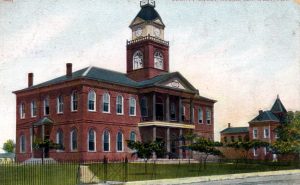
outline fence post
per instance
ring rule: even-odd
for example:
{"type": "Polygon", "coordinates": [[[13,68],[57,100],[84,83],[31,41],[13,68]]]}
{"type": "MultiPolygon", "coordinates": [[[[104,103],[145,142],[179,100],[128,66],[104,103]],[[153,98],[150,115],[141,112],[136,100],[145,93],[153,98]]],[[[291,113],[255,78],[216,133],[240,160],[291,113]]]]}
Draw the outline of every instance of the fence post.
{"type": "Polygon", "coordinates": [[[104,181],[106,184],[107,180],[107,169],[108,161],[105,155],[103,161],[104,168],[103,173],[104,171],[104,181]]]}
{"type": "Polygon", "coordinates": [[[128,180],[128,159],[126,155],[124,163],[124,182],[127,182],[128,180]]]}

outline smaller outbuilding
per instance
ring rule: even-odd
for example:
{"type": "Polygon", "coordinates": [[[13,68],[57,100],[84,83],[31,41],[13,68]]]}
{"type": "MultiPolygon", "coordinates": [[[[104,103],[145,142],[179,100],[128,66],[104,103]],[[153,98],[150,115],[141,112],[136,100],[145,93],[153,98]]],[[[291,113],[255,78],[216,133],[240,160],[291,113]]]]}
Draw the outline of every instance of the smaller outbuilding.
{"type": "Polygon", "coordinates": [[[231,123],[228,123],[228,127],[220,132],[221,134],[221,142],[226,143],[228,143],[238,141],[248,141],[249,139],[249,127],[231,127],[231,123]]]}

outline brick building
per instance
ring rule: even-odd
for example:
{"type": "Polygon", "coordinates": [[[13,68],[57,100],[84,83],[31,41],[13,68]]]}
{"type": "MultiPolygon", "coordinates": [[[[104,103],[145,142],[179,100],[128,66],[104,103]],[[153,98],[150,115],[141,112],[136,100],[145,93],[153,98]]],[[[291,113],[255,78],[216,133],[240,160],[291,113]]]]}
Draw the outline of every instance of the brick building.
{"type": "Polygon", "coordinates": [[[228,143],[238,141],[248,141],[249,139],[249,128],[247,127],[231,127],[231,123],[228,123],[228,128],[225,129],[220,132],[221,134],[221,142],[226,143],[228,143]]]}
{"type": "Polygon", "coordinates": [[[175,154],[180,158],[186,157],[187,153],[179,146],[183,145],[183,141],[178,141],[178,138],[188,132],[193,132],[199,135],[213,140],[214,134],[214,100],[200,96],[199,91],[178,72],[169,72],[169,42],[164,40],[164,30],[165,26],[161,18],[155,9],[155,4],[149,3],[141,3],[141,9],[130,25],[132,32],[132,40],[127,41],[127,73],[121,73],[92,66],[73,72],[71,63],[66,64],[66,75],[35,85],[33,83],[33,73],[28,73],[28,87],[14,92],[16,96],[16,156],[18,161],[24,161],[31,158],[49,157],[58,160],[89,160],[100,159],[106,156],[110,159],[118,159],[131,156],[131,150],[127,148],[126,140],[139,140],[146,141],[159,140],[164,141],[166,151],[175,154]],[[64,150],[50,150],[46,148],[44,154],[33,148],[33,142],[38,139],[49,139],[64,146],[64,150]]]}

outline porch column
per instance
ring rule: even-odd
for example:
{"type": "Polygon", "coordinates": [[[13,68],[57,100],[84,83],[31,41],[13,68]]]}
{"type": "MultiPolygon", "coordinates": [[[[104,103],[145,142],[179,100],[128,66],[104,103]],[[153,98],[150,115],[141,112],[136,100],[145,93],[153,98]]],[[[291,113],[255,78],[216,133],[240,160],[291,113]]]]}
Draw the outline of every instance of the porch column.
{"type": "Polygon", "coordinates": [[[32,148],[33,142],[33,127],[31,127],[30,130],[30,144],[31,158],[35,157],[33,155],[33,146],[32,148]]]}
{"type": "Polygon", "coordinates": [[[170,146],[170,129],[171,128],[167,127],[167,149],[168,157],[171,157],[169,155],[171,151],[170,146]]]}
{"type": "Polygon", "coordinates": [[[182,100],[180,96],[179,99],[179,111],[178,118],[179,122],[182,122],[182,100]]]}
{"type": "Polygon", "coordinates": [[[169,94],[167,94],[166,103],[166,121],[169,122],[170,120],[170,106],[169,103],[170,105],[169,94]]]}
{"type": "MultiPolygon", "coordinates": [[[[45,137],[45,127],[43,123],[42,128],[42,141],[44,141],[45,137]]],[[[43,157],[44,159],[45,157],[45,149],[43,146],[43,152],[42,150],[43,154],[42,153],[43,157]]]]}
{"type": "Polygon", "coordinates": [[[152,112],[153,121],[156,121],[156,95],[154,91],[153,96],[153,114],[152,112]]]}
{"type": "Polygon", "coordinates": [[[182,147],[182,143],[183,143],[181,138],[182,138],[183,133],[181,127],[180,129],[179,136],[181,137],[179,141],[179,158],[182,159],[183,157],[182,152],[183,154],[183,151],[181,147],[182,147]]]}
{"type": "MultiPolygon", "coordinates": [[[[153,142],[156,141],[156,128],[154,125],[153,130],[153,142]]],[[[156,157],[156,154],[157,153],[153,152],[153,157],[152,157],[155,161],[156,157]]]]}
{"type": "Polygon", "coordinates": [[[193,124],[194,122],[194,115],[193,110],[194,112],[193,108],[194,106],[192,100],[192,99],[190,99],[190,124],[193,124]]]}

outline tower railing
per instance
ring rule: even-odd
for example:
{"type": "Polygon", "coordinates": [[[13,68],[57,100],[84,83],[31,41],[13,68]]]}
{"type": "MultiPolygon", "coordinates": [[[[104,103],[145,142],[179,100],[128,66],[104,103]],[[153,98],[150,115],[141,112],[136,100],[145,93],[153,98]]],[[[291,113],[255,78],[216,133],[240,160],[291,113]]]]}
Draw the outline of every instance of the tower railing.
{"type": "Polygon", "coordinates": [[[163,44],[167,46],[169,46],[169,42],[156,37],[155,37],[148,35],[146,36],[137,38],[133,40],[129,40],[129,42],[127,39],[127,45],[129,45],[140,42],[148,40],[150,40],[163,44]]]}

